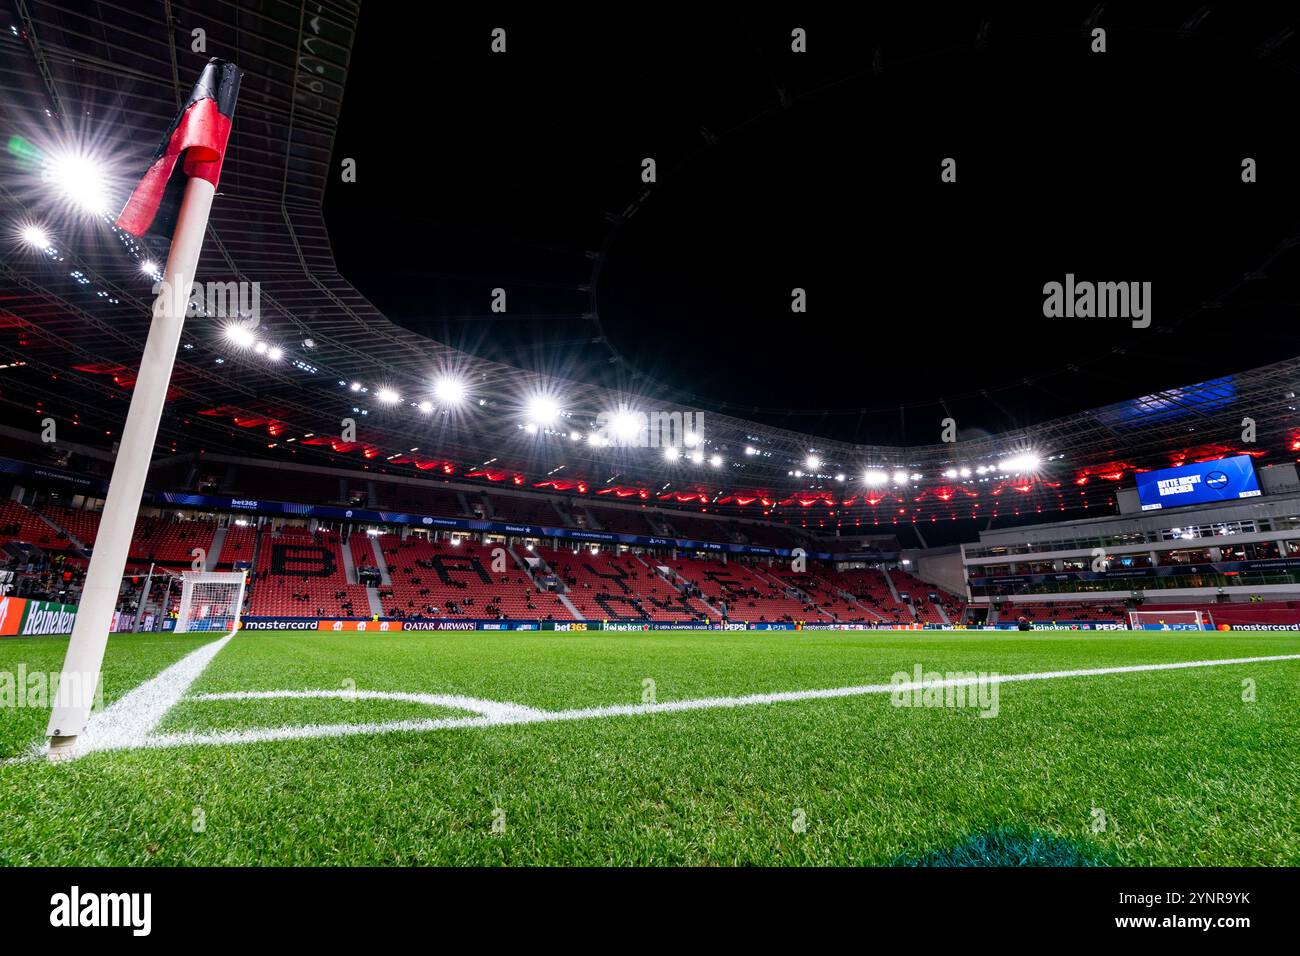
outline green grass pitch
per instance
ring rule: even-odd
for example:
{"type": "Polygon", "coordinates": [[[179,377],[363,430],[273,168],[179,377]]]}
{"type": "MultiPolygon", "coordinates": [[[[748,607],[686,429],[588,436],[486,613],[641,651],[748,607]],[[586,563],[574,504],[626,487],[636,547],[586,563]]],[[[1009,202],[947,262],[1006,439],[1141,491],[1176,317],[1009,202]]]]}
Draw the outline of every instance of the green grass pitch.
{"type": "MultiPolygon", "coordinates": [[[[1300,856],[1300,660],[999,684],[997,716],[985,718],[977,707],[899,707],[885,694],[527,724],[97,752],[63,765],[21,757],[44,732],[47,709],[0,708],[0,865],[115,864],[365,865],[408,864],[960,865],[964,864],[1297,865],[1300,856]]],[[[192,700],[196,696],[248,691],[351,689],[462,695],[550,710],[641,704],[650,687],[657,702],[886,683],[898,671],[1022,673],[1300,653],[1300,636],[1280,633],[834,633],[807,631],[762,633],[305,635],[240,634],[223,649],[156,729],[159,734],[464,716],[455,710],[400,700],[192,700]]],[[[107,704],[212,639],[205,636],[122,635],[110,640],[104,682],[107,704]]],[[[58,670],[67,638],[0,639],[0,673],[58,670]]]]}

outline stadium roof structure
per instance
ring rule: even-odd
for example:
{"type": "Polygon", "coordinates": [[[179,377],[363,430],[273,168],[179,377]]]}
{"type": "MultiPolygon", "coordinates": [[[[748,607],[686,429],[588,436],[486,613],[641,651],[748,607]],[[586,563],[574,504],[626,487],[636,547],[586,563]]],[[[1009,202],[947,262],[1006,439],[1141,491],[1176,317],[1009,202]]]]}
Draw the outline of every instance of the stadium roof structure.
{"type": "Polygon", "coordinates": [[[108,445],[122,419],[149,321],[154,273],[166,250],[120,233],[108,214],[74,217],[41,179],[50,158],[72,149],[104,167],[116,210],[209,52],[234,59],[246,74],[200,274],[216,281],[258,283],[260,322],[252,335],[263,347],[239,347],[226,332],[231,320],[200,314],[188,322],[159,439],[159,453],[220,452],[511,484],[780,518],[828,528],[1067,512],[1112,507],[1115,489],[1132,471],[1242,452],[1268,462],[1293,460],[1300,445],[1300,358],[1149,395],[1007,433],[913,447],[847,444],[682,404],[651,382],[632,395],[581,376],[567,381],[467,354],[397,326],[377,310],[337,271],[321,208],[360,5],[347,2],[156,3],[144,14],[98,4],[73,9],[35,0],[0,10],[0,93],[5,105],[0,184],[6,230],[38,222],[48,233],[37,246],[0,242],[0,394],[11,422],[37,431],[46,415],[73,425],[77,440],[108,445]],[[686,447],[670,459],[661,449],[594,445],[589,439],[599,418],[620,410],[703,413],[699,461],[686,447]],[[434,394],[438,376],[452,376],[466,388],[465,401],[455,406],[434,394]],[[529,421],[529,404],[548,395],[560,412],[550,424],[529,421]],[[195,28],[206,30],[206,53],[190,49],[195,28]],[[353,441],[340,433],[343,418],[358,424],[353,441]],[[1254,420],[1254,442],[1243,441],[1246,417],[1254,420]]]}

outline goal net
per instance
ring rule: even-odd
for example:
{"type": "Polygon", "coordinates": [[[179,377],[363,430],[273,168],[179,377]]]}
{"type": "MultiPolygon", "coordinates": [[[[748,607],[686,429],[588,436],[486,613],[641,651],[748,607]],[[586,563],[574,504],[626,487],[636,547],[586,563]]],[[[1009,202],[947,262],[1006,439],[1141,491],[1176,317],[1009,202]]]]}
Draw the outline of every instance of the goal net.
{"type": "Polygon", "coordinates": [[[1136,630],[1203,630],[1212,629],[1213,623],[1209,612],[1194,610],[1151,610],[1129,611],[1130,628],[1136,630]]]}
{"type": "Polygon", "coordinates": [[[245,587],[245,572],[187,572],[182,577],[182,588],[175,632],[187,632],[206,631],[228,633],[236,631],[242,609],[245,587]]]}

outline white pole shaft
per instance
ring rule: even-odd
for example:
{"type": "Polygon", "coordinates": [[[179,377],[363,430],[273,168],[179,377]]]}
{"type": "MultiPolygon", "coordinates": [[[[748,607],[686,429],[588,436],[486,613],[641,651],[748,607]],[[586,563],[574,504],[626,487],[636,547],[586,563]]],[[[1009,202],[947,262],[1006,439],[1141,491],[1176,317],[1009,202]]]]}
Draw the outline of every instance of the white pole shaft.
{"type": "Polygon", "coordinates": [[[186,185],[163,278],[162,291],[154,312],[118,449],[97,536],[67,652],[60,686],[81,687],[76,700],[57,699],[48,726],[52,757],[69,752],[87,722],[100,671],[150,464],[215,189],[207,180],[191,176],[186,185]]]}

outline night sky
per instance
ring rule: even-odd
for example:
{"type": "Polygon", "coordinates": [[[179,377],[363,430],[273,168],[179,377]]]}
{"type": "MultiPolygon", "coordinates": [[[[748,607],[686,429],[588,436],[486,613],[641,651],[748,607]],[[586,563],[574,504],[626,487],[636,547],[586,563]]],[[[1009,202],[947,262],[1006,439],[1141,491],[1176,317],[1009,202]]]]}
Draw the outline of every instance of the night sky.
{"type": "Polygon", "coordinates": [[[480,15],[456,20],[401,5],[370,4],[362,11],[334,157],[357,159],[358,182],[328,186],[325,209],[340,270],[396,322],[477,354],[570,377],[665,394],[768,423],[857,442],[937,442],[940,419],[951,413],[964,435],[1013,427],[1295,356],[1296,249],[1277,250],[1300,231],[1295,175],[1296,39],[1285,39],[1286,21],[1215,7],[1184,37],[1195,3],[1167,12],[1103,10],[1107,53],[1090,53],[1089,3],[1032,14],[927,11],[912,20],[845,13],[721,18],[654,11],[528,19],[480,15]],[[1126,319],[1045,319],[1043,286],[1070,273],[1080,280],[1152,283],[1152,327],[1135,330],[1126,319]],[[660,181],[647,187],[639,180],[643,157],[655,157],[660,181]],[[509,313],[489,313],[492,287],[507,288],[509,313]],[[490,30],[507,29],[507,53],[490,53],[490,30]],[[807,29],[807,54],[790,52],[792,28],[807,29]],[[806,289],[808,313],[790,313],[792,288],[806,289]],[[1242,158],[1258,160],[1258,183],[1241,182],[1242,158]],[[957,160],[956,183],[939,181],[944,157],[957,160]],[[587,290],[600,253],[595,315],[587,290]],[[646,190],[632,217],[614,222],[646,190]]]}

